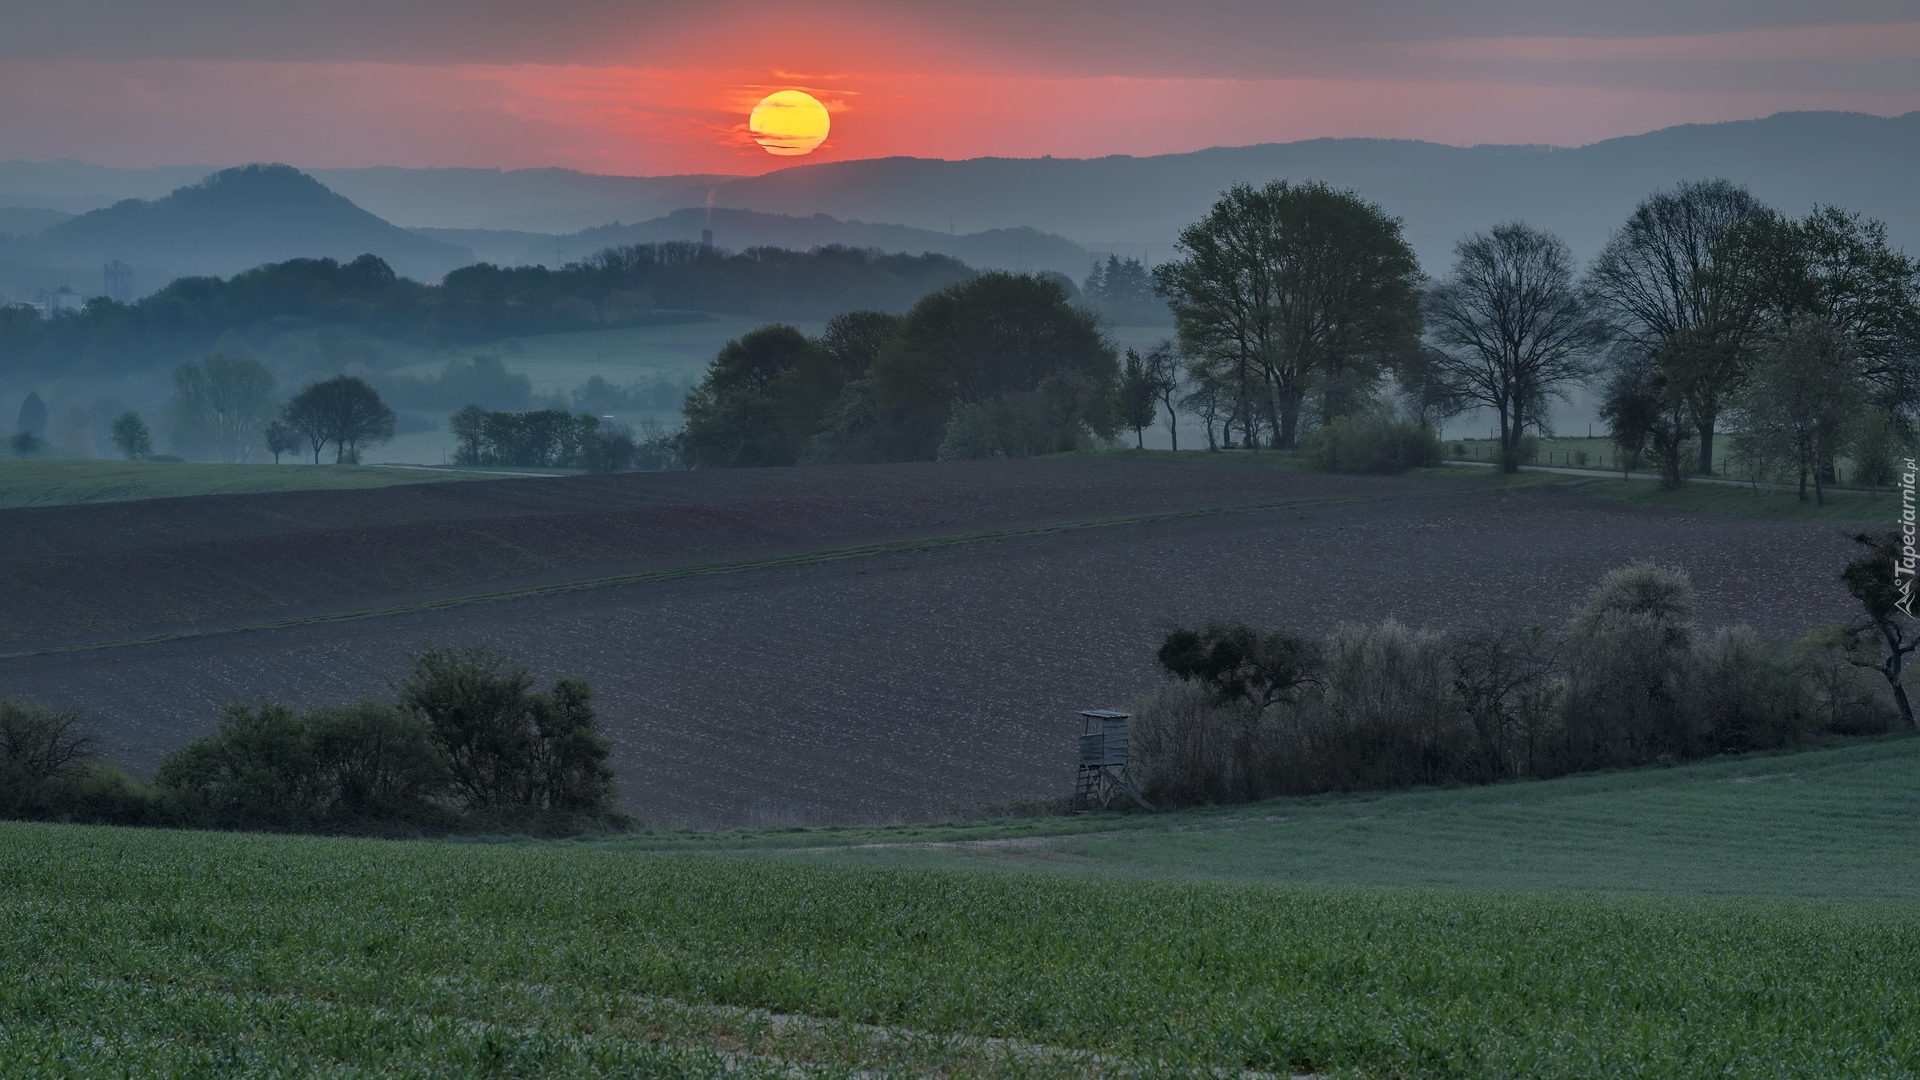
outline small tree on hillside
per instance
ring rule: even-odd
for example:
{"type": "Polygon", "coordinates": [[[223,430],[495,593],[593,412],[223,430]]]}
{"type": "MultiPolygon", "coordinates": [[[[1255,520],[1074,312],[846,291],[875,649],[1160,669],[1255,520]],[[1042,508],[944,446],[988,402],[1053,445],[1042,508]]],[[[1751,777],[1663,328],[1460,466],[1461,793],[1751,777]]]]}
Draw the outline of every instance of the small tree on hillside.
{"type": "Polygon", "coordinates": [[[149,427],[137,412],[129,410],[118,415],[111,424],[111,440],[126,459],[132,461],[143,460],[151,455],[153,451],[151,431],[149,427]]]}
{"type": "Polygon", "coordinates": [[[1915,717],[1901,679],[1906,658],[1920,648],[1920,621],[1914,617],[1914,604],[1920,585],[1916,585],[1914,553],[1898,531],[1878,535],[1858,534],[1853,539],[1867,550],[1847,564],[1840,575],[1850,594],[1862,605],[1862,617],[1849,628],[1847,655],[1851,664],[1879,671],[1887,681],[1903,721],[1914,725],[1915,717]]]}
{"type": "Polygon", "coordinates": [[[279,464],[281,455],[296,452],[300,445],[300,436],[292,427],[283,420],[277,419],[267,423],[262,433],[265,446],[272,456],[275,464],[279,464]]]}
{"type": "Polygon", "coordinates": [[[312,445],[315,465],[319,463],[319,452],[329,441],[336,446],[336,463],[357,461],[361,445],[382,442],[392,438],[397,417],[372,387],[359,378],[343,375],[307,386],[284,407],[282,420],[312,445]]]}

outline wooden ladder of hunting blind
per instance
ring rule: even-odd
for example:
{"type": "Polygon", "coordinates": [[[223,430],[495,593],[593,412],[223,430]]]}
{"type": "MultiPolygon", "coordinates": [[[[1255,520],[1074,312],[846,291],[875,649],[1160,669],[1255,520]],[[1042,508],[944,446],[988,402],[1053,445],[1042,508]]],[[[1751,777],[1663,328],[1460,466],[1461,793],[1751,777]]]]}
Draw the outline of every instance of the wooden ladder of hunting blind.
{"type": "Polygon", "coordinates": [[[1109,807],[1116,792],[1123,793],[1141,807],[1150,811],[1154,809],[1137,790],[1129,775],[1129,714],[1108,710],[1083,710],[1080,714],[1083,718],[1083,733],[1080,737],[1079,765],[1073,802],[1074,809],[1089,810],[1096,802],[1101,809],[1109,807]]]}

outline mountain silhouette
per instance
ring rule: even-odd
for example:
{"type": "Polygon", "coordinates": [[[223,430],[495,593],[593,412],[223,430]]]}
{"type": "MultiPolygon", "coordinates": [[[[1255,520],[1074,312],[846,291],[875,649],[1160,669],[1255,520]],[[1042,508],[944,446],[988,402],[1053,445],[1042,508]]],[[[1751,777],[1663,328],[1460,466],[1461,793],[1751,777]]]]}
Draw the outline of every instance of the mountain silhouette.
{"type": "Polygon", "coordinates": [[[13,257],[59,266],[95,266],[114,259],[169,269],[176,273],[227,276],[262,264],[300,257],[332,257],[345,261],[369,252],[385,260],[401,275],[430,280],[472,260],[470,251],[403,230],[362,209],[301,171],[285,165],[268,164],[226,169],[153,201],[128,200],[57,223],[16,248],[13,257]]]}
{"type": "Polygon", "coordinates": [[[1836,204],[1886,221],[1895,242],[1920,251],[1920,201],[1912,198],[1913,178],[1920,173],[1920,111],[1893,118],[1853,113],[1783,113],[1761,120],[1681,126],[1570,149],[1533,146],[1453,146],[1405,140],[1323,139],[1142,157],[941,160],[900,158],[821,163],[726,182],[713,189],[714,204],[777,214],[855,216],[926,229],[976,230],[1026,225],[1060,234],[1095,250],[1150,251],[1155,261],[1167,257],[1180,227],[1198,220],[1223,189],[1237,182],[1318,180],[1356,191],[1405,221],[1408,238],[1430,271],[1444,269],[1460,236],[1504,220],[1521,218],[1562,234],[1580,257],[1591,257],[1645,195],[1683,180],[1722,176],[1750,186],[1756,196],[1786,212],[1802,215],[1816,203],[1836,204]]]}

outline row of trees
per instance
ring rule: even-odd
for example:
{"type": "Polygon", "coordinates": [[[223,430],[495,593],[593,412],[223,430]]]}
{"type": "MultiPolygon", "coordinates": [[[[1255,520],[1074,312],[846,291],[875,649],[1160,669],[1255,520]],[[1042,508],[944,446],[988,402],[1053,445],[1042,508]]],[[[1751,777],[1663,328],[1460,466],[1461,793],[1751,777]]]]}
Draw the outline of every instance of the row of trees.
{"type": "Polygon", "coordinates": [[[278,704],[231,705],[222,712],[216,731],[163,757],[152,785],[139,784],[99,761],[91,729],[73,714],[0,700],[0,816],[206,827],[342,832],[572,831],[620,826],[606,740],[599,733],[587,685],[564,678],[542,693],[525,670],[485,652],[436,650],[420,655],[392,701],[369,700],[302,713],[278,704]]]}
{"type": "Polygon", "coordinates": [[[1706,636],[1694,625],[1692,588],[1684,574],[1642,563],[1610,573],[1561,626],[1515,625],[1441,633],[1388,623],[1344,625],[1321,637],[1219,624],[1169,633],[1158,658],[1174,682],[1137,707],[1133,738],[1136,775],[1155,802],[1235,802],[1287,794],[1497,781],[1785,747],[1814,738],[1883,733],[1914,722],[1900,679],[1901,661],[1914,650],[1913,625],[1893,607],[1899,537],[1859,537],[1866,549],[1841,575],[1865,611],[1861,620],[1783,646],[1738,627],[1706,636]]]}
{"type": "Polygon", "coordinates": [[[266,325],[290,333],[326,326],[422,346],[443,346],[600,326],[639,325],[701,318],[684,312],[707,311],[808,319],[858,307],[903,312],[924,294],[973,275],[967,266],[946,256],[887,254],[832,246],[803,253],[763,247],[733,254],[685,242],[611,248],[559,269],[477,265],[453,271],[434,286],[398,277],[383,260],[368,254],[342,264],[334,259],[294,259],[225,278],[183,277],[131,305],[96,297],[81,311],[48,319],[21,305],[0,307],[0,379],[108,377],[154,363],[177,363],[205,355],[223,335],[237,329],[266,325]]]}
{"type": "Polygon", "coordinates": [[[725,345],[684,404],[680,454],[693,467],[791,464],[802,461],[868,461],[1027,455],[1076,448],[1116,434],[1115,390],[1119,380],[1119,361],[1092,313],[1073,304],[1064,285],[1047,277],[990,272],[930,294],[902,316],[861,310],[834,317],[816,339],[786,325],[765,326],[725,345]]]}
{"type": "Polygon", "coordinates": [[[645,422],[639,435],[624,424],[604,422],[590,413],[573,414],[557,409],[510,412],[466,406],[453,414],[448,427],[457,440],[454,464],[531,467],[576,468],[601,474],[632,469],[656,470],[676,467],[675,442],[655,420],[645,422]]]}
{"type": "MultiPolygon", "coordinates": [[[[359,377],[344,375],[312,382],[283,405],[277,400],[277,380],[263,364],[248,358],[215,355],[202,362],[185,363],[176,369],[169,413],[175,448],[233,463],[248,461],[263,448],[277,461],[285,454],[309,448],[317,465],[325,447],[334,446],[336,462],[357,462],[361,448],[392,439],[397,417],[372,386],[359,377]]],[[[112,440],[125,457],[135,461],[153,456],[152,430],[136,412],[125,412],[113,421],[112,440]]]]}
{"type": "Polygon", "coordinates": [[[1435,282],[1424,279],[1394,220],[1356,195],[1316,184],[1237,185],[1179,239],[1178,258],[1154,269],[1155,284],[1175,312],[1177,338],[1128,363],[1121,394],[1126,425],[1140,431],[1162,407],[1171,430],[1182,411],[1201,419],[1209,439],[1291,447],[1312,427],[1361,410],[1391,376],[1406,416],[1426,428],[1473,407],[1494,413],[1504,468],[1518,469],[1529,434],[1545,432],[1551,402],[1584,381],[1603,390],[1602,416],[1628,456],[1652,450],[1670,484],[1715,465],[1715,436],[1730,419],[1741,432],[1744,463],[1754,475],[1784,473],[1820,487],[1849,437],[1880,448],[1860,456],[1882,466],[1920,408],[1920,263],[1890,248],[1883,225],[1829,206],[1796,220],[1766,207],[1739,185],[1715,180],[1684,183],[1645,199],[1583,274],[1560,238],[1522,222],[1507,222],[1460,240],[1449,272],[1435,282]]]}

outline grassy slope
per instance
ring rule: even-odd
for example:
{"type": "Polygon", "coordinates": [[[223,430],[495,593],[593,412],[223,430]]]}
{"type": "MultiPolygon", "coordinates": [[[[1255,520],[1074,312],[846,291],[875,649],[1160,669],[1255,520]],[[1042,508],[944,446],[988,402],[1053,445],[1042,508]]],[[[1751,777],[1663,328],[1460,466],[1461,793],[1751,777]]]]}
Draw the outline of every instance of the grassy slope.
{"type": "MultiPolygon", "coordinates": [[[[872,865],[987,867],[1073,875],[1509,890],[1593,890],[1766,897],[1920,899],[1920,851],[1913,845],[1920,814],[1920,739],[1898,738],[1801,753],[1742,757],[1671,769],[1650,769],[1479,788],[1296,800],[1156,816],[1082,817],[1066,835],[1038,819],[1001,832],[1022,842],[869,847],[850,846],[886,842],[875,834],[858,834],[805,856],[872,865]]],[[[908,842],[931,843],[996,835],[980,828],[947,836],[928,828],[908,842]]],[[[771,848],[789,840],[765,835],[750,842],[771,848]]]]}
{"type": "Polygon", "coordinates": [[[134,500],[209,494],[231,494],[297,490],[370,488],[413,483],[482,478],[484,474],[447,470],[396,469],[361,466],[238,465],[90,460],[0,461],[0,509],[134,500]]]}
{"type": "MultiPolygon", "coordinates": [[[[1074,823],[1114,831],[1074,842],[1080,854],[1035,862],[1064,876],[632,851],[634,843],[464,846],[0,824],[0,1058],[48,1076],[209,1072],[459,1075],[720,1075],[730,1063],[758,1076],[802,1060],[833,1076],[858,1067],[961,1076],[1110,1074],[1140,1062],[1391,1077],[1729,1076],[1896,1076],[1920,1072],[1920,922],[1910,901],[1780,898],[1790,892],[1913,897],[1912,826],[1920,743],[1894,740],[1834,750],[1549,783],[1074,823]],[[877,1037],[842,1020],[935,1035],[1012,1036],[1035,1048],[877,1037]],[[1252,875],[1368,884],[1267,884],[1191,880],[1252,875]],[[825,1019],[776,1025],[746,1006],[825,1019]],[[1563,885],[1661,889],[1647,894],[1566,891],[1563,885]],[[1100,860],[1126,877],[1079,877],[1100,860]]],[[[854,836],[828,833],[737,838],[746,848],[854,836]]],[[[897,860],[898,849],[870,849],[856,858],[897,860]]]]}

